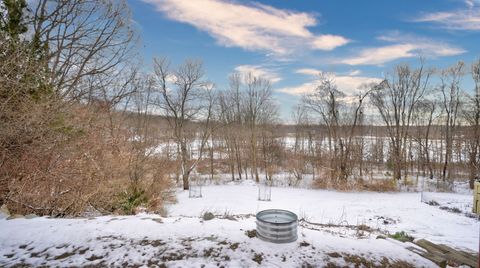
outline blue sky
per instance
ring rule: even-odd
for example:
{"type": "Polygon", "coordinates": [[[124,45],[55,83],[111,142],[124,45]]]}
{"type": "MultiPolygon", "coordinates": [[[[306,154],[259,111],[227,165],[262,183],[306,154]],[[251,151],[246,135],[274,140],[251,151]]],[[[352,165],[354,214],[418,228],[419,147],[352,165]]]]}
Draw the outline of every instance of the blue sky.
{"type": "Polygon", "coordinates": [[[203,61],[207,76],[220,90],[227,87],[229,74],[235,71],[249,72],[269,78],[272,82],[275,97],[280,105],[281,116],[287,121],[291,113],[291,109],[298,101],[301,95],[310,91],[315,87],[316,74],[321,71],[332,73],[339,88],[350,94],[354,94],[362,83],[378,81],[398,63],[418,64],[420,56],[425,58],[427,66],[447,67],[462,59],[468,64],[480,57],[480,0],[406,0],[398,1],[376,0],[361,1],[357,0],[261,0],[257,1],[235,0],[129,0],[134,19],[142,35],[142,52],[146,68],[151,64],[150,59],[155,56],[164,56],[177,64],[187,59],[199,59],[203,61]]]}

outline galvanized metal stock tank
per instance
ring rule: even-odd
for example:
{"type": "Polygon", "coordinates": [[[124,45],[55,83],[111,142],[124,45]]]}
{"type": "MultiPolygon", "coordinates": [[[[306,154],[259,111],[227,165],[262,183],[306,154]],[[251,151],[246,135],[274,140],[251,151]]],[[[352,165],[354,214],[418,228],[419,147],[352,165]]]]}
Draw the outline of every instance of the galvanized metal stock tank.
{"type": "Polygon", "coordinates": [[[265,241],[276,243],[287,243],[296,241],[298,236],[297,233],[297,228],[298,218],[296,214],[292,212],[286,210],[276,209],[270,209],[261,211],[256,214],[256,233],[259,238],[265,241]]]}

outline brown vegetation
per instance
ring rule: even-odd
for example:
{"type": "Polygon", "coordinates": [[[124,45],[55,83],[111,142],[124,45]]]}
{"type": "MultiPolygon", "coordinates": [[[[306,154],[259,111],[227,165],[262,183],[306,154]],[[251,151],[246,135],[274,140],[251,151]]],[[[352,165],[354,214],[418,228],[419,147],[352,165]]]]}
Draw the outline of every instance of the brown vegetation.
{"type": "Polygon", "coordinates": [[[145,86],[131,64],[126,61],[131,52],[134,34],[124,20],[128,18],[128,8],[124,2],[52,1],[43,0],[36,3],[35,9],[26,9],[25,1],[15,1],[3,7],[0,34],[0,122],[0,204],[6,203],[13,213],[48,215],[57,216],[80,215],[87,211],[99,213],[110,213],[116,211],[123,213],[132,213],[135,207],[141,204],[158,211],[162,206],[170,185],[160,167],[164,161],[160,158],[145,158],[150,141],[131,139],[140,131],[146,131],[146,124],[141,124],[142,116],[135,117],[136,125],[123,124],[129,113],[120,108],[128,101],[139,101],[137,93],[145,91],[145,86]],[[32,35],[22,35],[29,27],[33,28],[32,35]]]}

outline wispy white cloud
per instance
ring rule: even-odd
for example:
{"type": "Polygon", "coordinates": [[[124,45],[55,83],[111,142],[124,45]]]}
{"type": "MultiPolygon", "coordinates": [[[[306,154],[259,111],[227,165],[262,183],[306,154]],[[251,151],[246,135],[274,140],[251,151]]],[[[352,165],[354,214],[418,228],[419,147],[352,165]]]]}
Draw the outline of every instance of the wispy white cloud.
{"type": "Polygon", "coordinates": [[[466,7],[462,9],[458,9],[456,10],[426,13],[422,14],[419,18],[413,19],[414,22],[427,22],[436,24],[443,28],[451,30],[459,30],[476,31],[480,31],[480,1],[476,0],[466,0],[465,3],[466,7]]]}
{"type": "Polygon", "coordinates": [[[285,56],[304,48],[311,49],[330,50],[346,44],[350,41],[342,36],[326,34],[322,35],[316,35],[307,28],[317,24],[317,20],[313,14],[280,9],[257,3],[248,5],[226,0],[142,0],[155,6],[156,10],[163,13],[170,19],[192,25],[199,29],[208,33],[220,44],[229,47],[234,46],[249,50],[269,52],[276,55],[285,56]]]}
{"type": "Polygon", "coordinates": [[[465,0],[465,5],[466,3],[467,7],[472,8],[474,7],[476,3],[480,3],[480,1],[478,0],[465,0]]]}
{"type": "Polygon", "coordinates": [[[480,31],[480,9],[478,9],[474,12],[469,10],[468,11],[462,10],[463,11],[442,12],[438,12],[426,14],[420,18],[415,21],[419,22],[433,22],[439,24],[444,28],[454,30],[463,30],[480,31]]]}
{"type": "MultiPolygon", "coordinates": [[[[358,76],[354,75],[346,74],[347,75],[331,73],[329,74],[333,79],[338,89],[344,93],[348,96],[352,96],[359,92],[360,87],[364,84],[379,82],[381,81],[381,79],[373,77],[358,76]]],[[[293,95],[301,95],[311,93],[315,90],[319,83],[318,78],[300,85],[292,87],[286,87],[278,89],[277,91],[288,94],[293,95]]],[[[313,78],[318,77],[322,72],[321,70],[306,68],[295,70],[296,73],[307,75],[313,78]]]]}
{"type": "Polygon", "coordinates": [[[464,49],[441,42],[434,41],[432,40],[394,32],[394,33],[388,35],[380,36],[376,39],[392,43],[392,44],[379,47],[366,48],[361,50],[355,55],[338,60],[337,63],[352,65],[382,65],[388,62],[404,58],[421,57],[428,57],[433,58],[445,56],[452,56],[461,54],[466,52],[464,49]]]}
{"type": "MultiPolygon", "coordinates": [[[[317,69],[309,68],[303,68],[295,70],[295,73],[307,75],[314,76],[318,76],[322,71],[317,69]]],[[[351,70],[341,75],[354,76],[358,76],[361,74],[361,70],[355,69],[356,70],[351,70]]]]}
{"type": "Polygon", "coordinates": [[[241,65],[236,67],[235,66],[235,71],[240,73],[242,74],[246,74],[250,73],[254,76],[258,77],[262,77],[269,80],[272,83],[276,83],[282,80],[282,78],[278,73],[271,69],[264,67],[260,65],[241,65]]]}
{"type": "Polygon", "coordinates": [[[295,72],[295,73],[302,74],[306,75],[315,76],[319,75],[321,72],[320,70],[309,68],[300,68],[302,69],[297,69],[295,72]]]}
{"type": "Polygon", "coordinates": [[[276,90],[279,92],[285,93],[291,95],[301,95],[309,93],[312,93],[318,85],[319,84],[315,81],[310,81],[297,86],[290,87],[286,87],[278,89],[276,90]]]}
{"type": "Polygon", "coordinates": [[[396,44],[380,47],[372,48],[368,48],[361,50],[357,55],[338,61],[341,63],[352,65],[381,65],[387,62],[402,58],[414,57],[416,54],[412,52],[415,50],[415,45],[411,44],[396,44]]]}
{"type": "Polygon", "coordinates": [[[333,35],[322,35],[315,38],[314,39],[312,43],[313,47],[317,49],[324,50],[332,50],[338,47],[345,45],[351,41],[341,36],[333,35]]]}

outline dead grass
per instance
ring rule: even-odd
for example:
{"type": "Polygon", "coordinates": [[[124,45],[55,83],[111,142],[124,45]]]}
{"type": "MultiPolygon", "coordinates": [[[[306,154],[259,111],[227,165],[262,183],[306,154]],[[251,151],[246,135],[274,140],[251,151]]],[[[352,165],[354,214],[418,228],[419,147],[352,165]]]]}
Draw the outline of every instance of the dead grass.
{"type": "Polygon", "coordinates": [[[316,189],[331,189],[348,192],[351,191],[360,191],[383,192],[393,192],[398,191],[396,184],[393,180],[389,179],[374,179],[366,181],[360,179],[344,181],[345,180],[338,180],[334,181],[329,179],[317,179],[313,182],[312,187],[316,189]]]}

